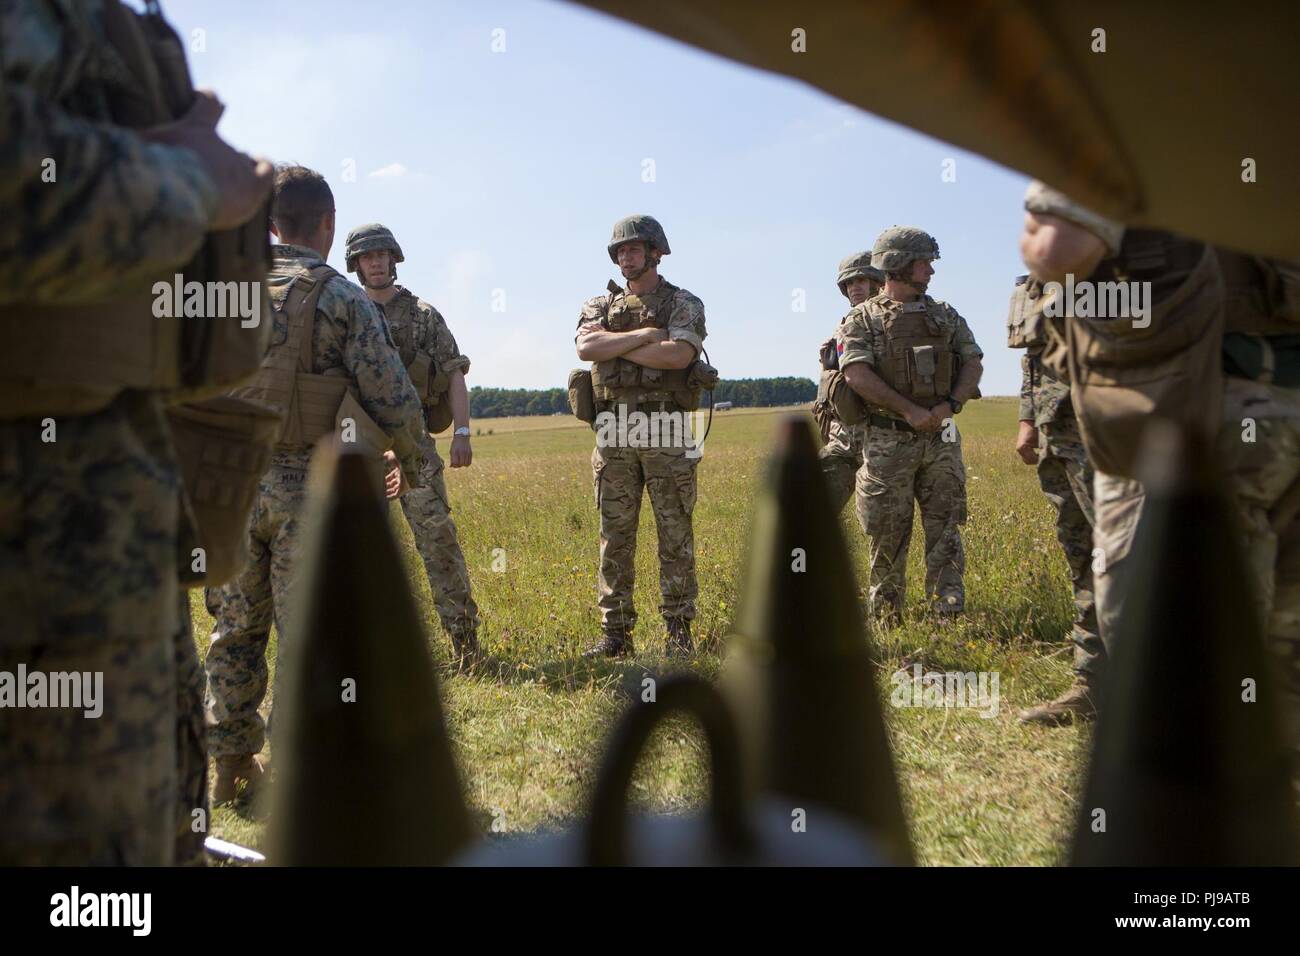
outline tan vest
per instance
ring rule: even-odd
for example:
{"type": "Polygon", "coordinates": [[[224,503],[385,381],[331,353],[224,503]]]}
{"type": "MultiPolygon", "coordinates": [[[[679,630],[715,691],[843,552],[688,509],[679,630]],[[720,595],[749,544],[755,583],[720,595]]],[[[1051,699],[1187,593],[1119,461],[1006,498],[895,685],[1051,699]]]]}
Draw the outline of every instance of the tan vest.
{"type": "MultiPolygon", "coordinates": [[[[437,435],[452,424],[453,416],[447,395],[450,385],[449,377],[436,360],[434,353],[437,344],[427,342],[427,335],[436,333],[431,327],[426,335],[426,349],[416,348],[416,327],[418,320],[418,301],[412,295],[409,302],[402,306],[411,310],[410,320],[394,329],[390,321],[390,331],[403,363],[407,370],[425,413],[426,428],[437,435]]],[[[388,308],[401,299],[395,298],[383,307],[385,315],[389,315],[388,308]]]]}
{"type": "MultiPolygon", "coordinates": [[[[689,369],[651,369],[621,358],[592,363],[592,384],[596,402],[605,406],[616,403],[670,402],[688,410],[697,409],[699,391],[687,388],[689,369]]],[[[662,279],[659,286],[652,294],[641,296],[611,289],[602,326],[609,331],[622,332],[651,327],[667,329],[674,298],[679,288],[662,279]]]]}
{"type": "Polygon", "coordinates": [[[876,372],[896,392],[923,407],[929,407],[948,397],[955,379],[956,354],[951,346],[951,333],[945,333],[924,298],[904,304],[886,299],[871,299],[867,309],[880,320],[885,342],[885,353],[876,357],[876,372]]]}
{"type": "MultiPolygon", "coordinates": [[[[0,307],[0,419],[11,420],[47,415],[83,415],[106,407],[123,388],[165,391],[170,401],[192,401],[215,395],[255,373],[271,337],[267,307],[257,328],[244,328],[239,317],[155,317],[154,281],[163,281],[170,287],[178,271],[185,281],[256,282],[265,307],[264,279],[270,263],[268,204],[243,227],[210,235],[192,261],[142,283],[140,289],[116,301],[70,305],[19,303],[0,307]]],[[[161,17],[139,15],[114,0],[104,3],[105,33],[129,69],[133,87],[110,90],[111,121],[128,128],[146,128],[172,121],[187,110],[194,96],[180,40],[161,17]]]]}
{"type": "Polygon", "coordinates": [[[273,344],[253,382],[230,392],[232,396],[257,402],[275,409],[282,417],[276,445],[279,450],[305,450],[333,431],[344,418],[354,419],[358,445],[369,453],[380,454],[391,445],[391,440],[360,406],[352,379],[343,368],[324,373],[314,373],[313,348],[317,304],[326,282],[340,274],[323,264],[310,269],[304,269],[287,284],[275,290],[272,299],[275,324],[282,322],[288,328],[284,341],[273,344]]]}
{"type": "Polygon", "coordinates": [[[1072,390],[1071,397],[1089,457],[1098,470],[1113,475],[1137,479],[1143,432],[1153,418],[1162,418],[1201,434],[1205,441],[1212,441],[1220,423],[1223,375],[1221,351],[1225,317],[1223,276],[1212,247],[1154,230],[1127,230],[1120,255],[1103,263],[1089,281],[1151,281],[1153,301],[1148,325],[1138,329],[1130,319],[1066,319],[1068,375],[1072,390]]]}

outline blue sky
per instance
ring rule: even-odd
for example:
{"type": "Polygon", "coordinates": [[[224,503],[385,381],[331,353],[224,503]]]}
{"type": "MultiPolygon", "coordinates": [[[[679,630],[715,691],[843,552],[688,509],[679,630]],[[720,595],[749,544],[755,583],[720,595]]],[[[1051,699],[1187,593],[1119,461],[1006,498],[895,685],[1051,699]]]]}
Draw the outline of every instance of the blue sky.
{"type": "MultiPolygon", "coordinates": [[[[1026,176],[873,116],[793,80],[757,72],[559,0],[352,3],[318,0],[291,19],[286,7],[242,0],[167,0],[164,10],[190,45],[195,82],[215,89],[228,106],[219,130],[236,146],[278,161],[296,161],[322,171],[335,191],[339,231],[329,261],[342,271],[343,236],[356,224],[378,220],[393,229],[406,255],[398,281],[440,309],[472,363],[470,385],[559,388],[577,361],[571,344],[580,304],[619,275],[604,251],[614,220],[636,211],[652,214],[663,223],[673,250],[660,272],[706,303],[709,355],[725,377],[817,374],[817,348],[848,308],[833,282],[840,258],[870,246],[881,229],[894,224],[920,225],[938,238],[942,254],[929,292],[961,311],[986,353],[985,394],[1016,394],[1020,355],[1005,348],[1005,314],[1014,276],[1024,271],[1016,248],[1026,176]],[[955,159],[956,182],[940,178],[946,159],[955,159]],[[801,289],[806,311],[794,311],[801,289]]],[[[863,37],[863,69],[870,69],[870,39],[863,37]]]]}

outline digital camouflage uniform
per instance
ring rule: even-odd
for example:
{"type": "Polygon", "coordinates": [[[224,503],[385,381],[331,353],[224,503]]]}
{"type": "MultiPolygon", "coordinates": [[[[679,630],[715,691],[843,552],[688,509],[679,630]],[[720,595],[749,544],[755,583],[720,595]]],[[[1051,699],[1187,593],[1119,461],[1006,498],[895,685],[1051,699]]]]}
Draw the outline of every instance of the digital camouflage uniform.
{"type": "Polygon", "coordinates": [[[1033,422],[1038,432],[1038,455],[1037,474],[1040,486],[1056,513],[1056,531],[1071,574],[1075,615],[1071,634],[1075,647],[1075,673],[1094,676],[1104,664],[1105,654],[1099,635],[1093,586],[1093,470],[1086,453],[1070,399],[1069,385],[1056,377],[1041,363],[1041,347],[1031,347],[1023,358],[1019,420],[1033,422]]]}
{"type": "MultiPolygon", "coordinates": [[[[162,865],[193,860],[190,810],[203,807],[204,758],[192,728],[195,653],[187,622],[178,618],[177,556],[180,479],[162,403],[155,393],[119,389],[59,391],[21,380],[22,356],[9,341],[0,383],[0,670],[78,671],[103,673],[102,716],[88,720],[80,709],[0,707],[0,864],[162,865]],[[41,440],[46,416],[58,428],[54,442],[41,440]]],[[[114,121],[111,99],[130,86],[130,75],[103,33],[100,3],[8,0],[0,8],[0,311],[22,302],[29,321],[44,321],[31,306],[105,302],[185,263],[199,249],[220,198],[191,151],[144,142],[114,121]],[[42,182],[45,158],[55,160],[56,181],[42,182]]]]}
{"type": "MultiPolygon", "coordinates": [[[[873,410],[866,442],[864,467],[856,474],[858,518],[870,541],[871,588],[870,603],[874,613],[901,611],[905,595],[906,560],[913,526],[913,500],[919,505],[925,538],[926,595],[937,599],[939,610],[951,614],[964,610],[964,555],[960,530],[967,518],[966,481],[959,434],[955,426],[927,435],[912,431],[903,421],[873,410]],[[900,427],[890,427],[887,417],[900,427]]],[[[907,305],[922,308],[949,349],[963,360],[980,359],[983,354],[964,319],[949,305],[924,295],[915,303],[903,304],[882,292],[853,309],[836,333],[840,369],[862,361],[888,382],[880,370],[889,353],[887,329],[907,305]]]]}
{"type": "MultiPolygon", "coordinates": [[[[289,623],[286,619],[299,562],[300,514],[306,495],[305,485],[311,448],[279,445],[259,485],[250,523],[248,566],[233,581],[204,595],[215,622],[205,666],[208,680],[206,699],[209,749],[214,757],[259,753],[264,743],[264,724],[258,710],[267,688],[266,648],[273,622],[279,635],[278,651],[282,652],[289,623]]],[[[341,372],[353,380],[362,409],[392,438],[405,476],[416,486],[421,468],[420,445],[429,444],[418,399],[383,319],[362,290],[341,275],[328,278],[316,307],[316,325],[311,345],[313,373],[341,372]]],[[[297,276],[324,263],[316,251],[295,245],[275,245],[268,283],[273,300],[297,276]]],[[[287,332],[284,313],[276,311],[273,344],[284,342],[287,332]]]]}
{"type": "MultiPolygon", "coordinates": [[[[698,590],[693,543],[692,514],[697,496],[696,471],[699,458],[688,455],[685,447],[640,448],[598,444],[592,455],[595,501],[600,514],[599,604],[605,633],[630,634],[637,619],[633,596],[637,534],[643,495],[648,491],[657,526],[661,597],[660,610],[666,621],[693,620],[698,590]]],[[[666,327],[670,340],[687,342],[699,353],[706,335],[704,304],[690,292],[671,285],[661,275],[657,289],[638,298],[660,315],[667,311],[666,327]]],[[[620,312],[628,294],[621,292],[615,296],[603,295],[586,300],[581,310],[576,337],[604,328],[609,314],[620,312]]],[[[601,410],[617,414],[617,405],[599,404],[601,410]]],[[[648,411],[667,407],[660,403],[642,407],[648,411]]],[[[621,332],[639,326],[631,325],[614,329],[621,332]]]]}
{"type": "MultiPolygon", "coordinates": [[[[421,488],[411,490],[400,499],[403,511],[410,525],[425,567],[443,628],[458,647],[476,636],[479,624],[478,608],[473,599],[468,573],[453,521],[443,472],[444,464],[431,438],[422,444],[421,488]]],[[[470,362],[460,351],[440,312],[400,286],[398,294],[381,308],[405,366],[409,367],[418,350],[427,352],[445,373],[468,373],[470,362]]]]}

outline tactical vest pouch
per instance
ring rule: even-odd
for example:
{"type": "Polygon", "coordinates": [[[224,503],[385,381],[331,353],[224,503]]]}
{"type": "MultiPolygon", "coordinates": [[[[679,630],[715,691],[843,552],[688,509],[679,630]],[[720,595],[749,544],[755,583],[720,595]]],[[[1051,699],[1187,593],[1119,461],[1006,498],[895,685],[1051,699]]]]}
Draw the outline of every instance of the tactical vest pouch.
{"type": "Polygon", "coordinates": [[[1018,282],[1012,294],[1008,314],[1008,347],[1015,349],[1027,348],[1044,344],[1045,340],[1041,326],[1042,310],[1038,307],[1035,280],[1022,277],[1018,282]]]}
{"type": "Polygon", "coordinates": [[[1143,429],[1153,416],[1164,418],[1187,429],[1202,430],[1211,441],[1221,418],[1223,326],[1222,283],[1213,248],[1207,246],[1195,268],[1159,304],[1153,304],[1146,328],[1134,328],[1132,319],[1067,319],[1069,373],[1074,407],[1090,458],[1099,471],[1134,479],[1143,429]]]}
{"type": "Polygon", "coordinates": [[[452,425],[454,417],[450,404],[446,399],[444,394],[444,398],[425,406],[425,422],[427,430],[435,435],[444,431],[452,425]]]}
{"type": "MultiPolygon", "coordinates": [[[[701,391],[711,391],[717,384],[720,378],[718,370],[700,358],[685,370],[683,385],[673,390],[674,401],[684,410],[693,411],[699,409],[701,391]]],[[[668,370],[676,373],[681,370],[668,370]]]]}
{"type": "Polygon", "coordinates": [[[417,352],[413,360],[407,367],[409,376],[417,394],[423,404],[429,392],[430,376],[430,370],[432,362],[432,358],[428,353],[421,350],[417,352]]]}
{"type": "Polygon", "coordinates": [[[577,419],[590,424],[595,422],[596,416],[595,396],[592,383],[593,379],[592,372],[586,369],[575,369],[569,373],[567,385],[569,404],[572,412],[577,419]]]}
{"type": "Polygon", "coordinates": [[[260,479],[266,470],[282,417],[274,410],[252,401],[223,396],[196,403],[171,406],[167,413],[173,435],[183,487],[196,527],[197,541],[186,543],[203,549],[204,569],[196,572],[190,547],[182,551],[180,563],[181,582],[185,587],[217,586],[232,579],[242,570],[247,558],[248,519],[260,479]]]}

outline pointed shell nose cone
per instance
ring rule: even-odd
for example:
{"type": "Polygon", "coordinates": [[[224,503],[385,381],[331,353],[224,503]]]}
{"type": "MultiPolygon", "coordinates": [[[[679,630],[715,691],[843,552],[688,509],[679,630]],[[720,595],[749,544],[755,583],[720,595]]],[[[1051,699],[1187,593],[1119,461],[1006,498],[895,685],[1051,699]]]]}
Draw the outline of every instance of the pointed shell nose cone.
{"type": "Polygon", "coordinates": [[[870,640],[860,606],[857,580],[821,475],[811,423],[803,415],[782,421],[764,487],[756,504],[748,568],[739,615],[728,648],[722,685],[742,718],[749,766],[756,768],[750,784],[797,807],[801,799],[836,810],[873,832],[894,862],[911,863],[912,855],[874,674],[870,640]]]}
{"type": "Polygon", "coordinates": [[[283,865],[426,865],[443,863],[469,843],[472,831],[447,733],[433,664],[370,462],[357,453],[322,447],[313,463],[295,607],[284,649],[284,700],[276,702],[274,749],[280,771],[270,837],[270,861],[283,865]]]}

